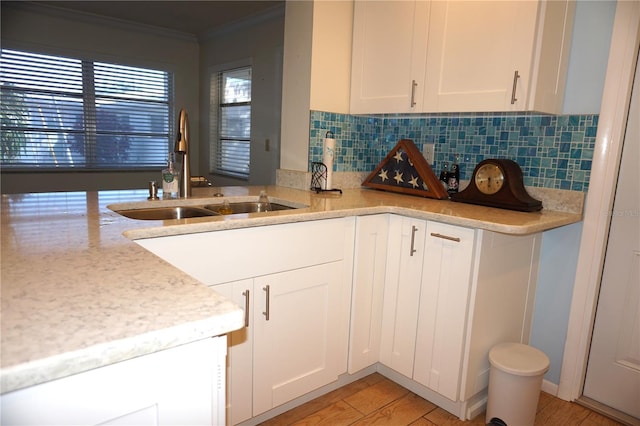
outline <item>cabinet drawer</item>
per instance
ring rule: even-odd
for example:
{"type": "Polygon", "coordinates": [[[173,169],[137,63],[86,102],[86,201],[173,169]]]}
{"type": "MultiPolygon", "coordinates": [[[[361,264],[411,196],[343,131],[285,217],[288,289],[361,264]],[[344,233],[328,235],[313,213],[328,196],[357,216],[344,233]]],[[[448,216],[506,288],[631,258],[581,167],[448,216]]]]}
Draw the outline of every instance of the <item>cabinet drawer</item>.
{"type": "Polygon", "coordinates": [[[346,244],[352,247],[352,233],[354,218],[333,219],[220,231],[137,240],[137,243],[207,285],[211,285],[340,260],[344,259],[346,244]]]}

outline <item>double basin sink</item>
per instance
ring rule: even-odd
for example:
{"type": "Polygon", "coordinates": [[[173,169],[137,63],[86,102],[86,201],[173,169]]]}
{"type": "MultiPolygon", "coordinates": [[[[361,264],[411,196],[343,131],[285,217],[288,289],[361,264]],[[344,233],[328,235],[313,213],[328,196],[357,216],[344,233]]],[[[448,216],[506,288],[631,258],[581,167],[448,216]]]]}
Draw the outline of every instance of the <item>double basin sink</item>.
{"type": "Polygon", "coordinates": [[[168,206],[115,210],[119,214],[128,218],[140,220],[165,220],[215,216],[236,214],[251,213],[285,210],[300,208],[292,206],[271,202],[266,207],[264,203],[242,201],[244,202],[227,202],[216,204],[210,204],[199,206],[168,206]]]}

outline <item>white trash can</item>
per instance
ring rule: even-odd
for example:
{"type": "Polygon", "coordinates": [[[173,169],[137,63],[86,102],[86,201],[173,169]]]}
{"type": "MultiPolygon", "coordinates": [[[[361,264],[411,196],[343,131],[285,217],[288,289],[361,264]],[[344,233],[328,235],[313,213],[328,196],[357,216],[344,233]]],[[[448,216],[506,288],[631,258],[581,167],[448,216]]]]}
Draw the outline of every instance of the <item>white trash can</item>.
{"type": "Polygon", "coordinates": [[[519,343],[504,343],[495,346],[489,351],[490,371],[488,397],[486,416],[486,423],[511,426],[528,426],[534,424],[543,377],[550,365],[549,359],[542,351],[527,345],[519,343]]]}

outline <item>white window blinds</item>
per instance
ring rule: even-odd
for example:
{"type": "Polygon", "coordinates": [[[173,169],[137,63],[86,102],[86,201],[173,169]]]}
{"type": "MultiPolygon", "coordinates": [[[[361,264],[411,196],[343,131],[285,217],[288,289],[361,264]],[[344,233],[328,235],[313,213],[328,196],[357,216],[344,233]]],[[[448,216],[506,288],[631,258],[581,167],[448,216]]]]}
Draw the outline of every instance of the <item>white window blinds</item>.
{"type": "Polygon", "coordinates": [[[211,84],[211,138],[212,142],[211,159],[211,172],[245,179],[249,178],[250,166],[251,113],[251,67],[245,67],[213,74],[211,84]]]}
{"type": "Polygon", "coordinates": [[[173,115],[172,74],[163,71],[2,49],[2,63],[0,68],[2,152],[0,158],[3,168],[28,169],[134,169],[157,168],[165,165],[173,134],[173,115]]]}

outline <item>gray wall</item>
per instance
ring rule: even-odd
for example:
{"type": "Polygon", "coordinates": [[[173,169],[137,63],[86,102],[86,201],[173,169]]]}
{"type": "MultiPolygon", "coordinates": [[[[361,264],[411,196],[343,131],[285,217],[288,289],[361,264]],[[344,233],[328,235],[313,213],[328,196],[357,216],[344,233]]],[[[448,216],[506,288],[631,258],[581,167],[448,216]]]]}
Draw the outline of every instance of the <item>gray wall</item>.
{"type": "MultiPolygon", "coordinates": [[[[209,35],[202,43],[191,35],[148,27],[141,27],[90,15],[73,13],[54,8],[16,2],[2,2],[1,42],[4,47],[77,57],[84,57],[111,62],[170,70],[175,76],[176,115],[179,108],[186,108],[189,114],[191,145],[191,175],[207,175],[209,170],[208,121],[209,105],[209,72],[217,66],[242,60],[252,64],[254,69],[253,106],[253,123],[256,140],[263,141],[252,150],[252,172],[249,182],[213,178],[215,184],[264,184],[275,183],[275,171],[279,164],[279,142],[284,8],[269,13],[262,17],[227,28],[224,32],[209,35]],[[270,151],[264,150],[266,138],[270,140],[270,151]]],[[[160,180],[160,171],[114,172],[13,172],[2,169],[1,185],[2,193],[146,188],[148,180],[160,180]]]]}
{"type": "Polygon", "coordinates": [[[616,4],[616,0],[577,0],[574,26],[563,109],[563,114],[586,114],[599,113],[606,70],[616,4]]]}
{"type": "MultiPolygon", "coordinates": [[[[14,48],[75,57],[83,57],[117,63],[124,61],[129,65],[170,70],[174,73],[175,79],[176,108],[188,108],[192,140],[198,140],[199,116],[198,58],[199,46],[195,37],[164,31],[153,31],[98,18],[91,15],[84,15],[82,20],[77,19],[77,15],[71,15],[54,8],[39,7],[26,3],[22,4],[2,2],[2,17],[1,38],[2,48],[14,48]]],[[[2,170],[1,192],[30,192],[72,190],[91,190],[119,188],[145,188],[149,179],[159,180],[159,171],[123,172],[13,173],[2,170]]],[[[196,149],[191,162],[195,174],[197,170],[198,159],[196,149]]]]}
{"type": "MultiPolygon", "coordinates": [[[[280,131],[282,76],[282,52],[284,36],[284,6],[272,10],[257,18],[212,34],[200,43],[200,61],[201,113],[202,117],[209,117],[211,113],[209,101],[210,78],[212,73],[240,66],[252,65],[252,124],[251,167],[249,181],[216,175],[209,175],[214,185],[258,185],[275,184],[275,172],[279,168],[280,150],[280,131]]],[[[200,173],[209,173],[209,143],[201,143],[200,148],[200,173]]],[[[209,120],[203,120],[200,133],[203,141],[208,140],[209,130],[209,120]]]]}

